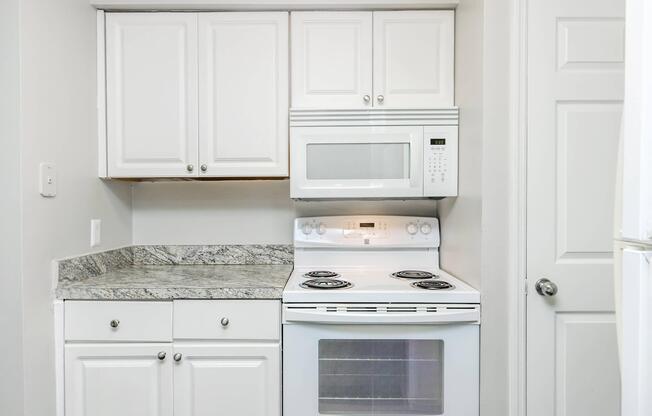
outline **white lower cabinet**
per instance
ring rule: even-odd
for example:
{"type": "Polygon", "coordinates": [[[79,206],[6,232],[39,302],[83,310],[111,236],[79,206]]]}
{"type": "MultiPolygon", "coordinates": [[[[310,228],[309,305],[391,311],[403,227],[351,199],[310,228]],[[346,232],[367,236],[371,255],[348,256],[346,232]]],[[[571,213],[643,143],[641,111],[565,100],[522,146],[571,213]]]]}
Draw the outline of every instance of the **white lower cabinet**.
{"type": "Polygon", "coordinates": [[[64,407],[66,416],[201,416],[216,415],[281,416],[281,373],[280,302],[259,300],[217,301],[180,301],[178,318],[165,310],[174,309],[171,302],[97,302],[65,301],[64,407]],[[143,342],[144,336],[134,329],[147,320],[149,326],[162,328],[150,342],[143,342]],[[180,330],[192,321],[205,323],[186,334],[180,330]],[[249,319],[252,313],[265,315],[259,320],[249,319]],[[220,331],[217,339],[210,322],[220,331]],[[109,330],[100,331],[105,324],[109,330]]]}
{"type": "Polygon", "coordinates": [[[174,372],[174,414],[188,416],[205,416],[217,414],[216,409],[219,409],[219,414],[230,415],[263,416],[279,416],[281,411],[279,388],[280,382],[280,347],[278,343],[270,344],[255,344],[251,343],[229,344],[222,345],[201,345],[175,346],[175,353],[183,354],[181,360],[176,364],[174,372]]]}
{"type": "Polygon", "coordinates": [[[130,344],[70,344],[65,347],[65,411],[67,416],[172,416],[173,392],[173,368],[168,359],[159,359],[159,353],[164,353],[166,358],[171,355],[172,344],[130,344]]]}

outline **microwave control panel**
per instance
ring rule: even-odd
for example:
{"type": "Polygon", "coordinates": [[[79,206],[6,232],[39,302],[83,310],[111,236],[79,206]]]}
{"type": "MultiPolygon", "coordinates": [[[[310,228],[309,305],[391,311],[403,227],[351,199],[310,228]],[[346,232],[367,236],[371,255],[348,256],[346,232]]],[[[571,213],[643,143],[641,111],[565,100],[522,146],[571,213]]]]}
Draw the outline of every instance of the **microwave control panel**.
{"type": "Polygon", "coordinates": [[[424,129],[423,169],[424,191],[424,196],[429,197],[449,197],[458,195],[458,130],[457,126],[426,126],[424,129]]]}

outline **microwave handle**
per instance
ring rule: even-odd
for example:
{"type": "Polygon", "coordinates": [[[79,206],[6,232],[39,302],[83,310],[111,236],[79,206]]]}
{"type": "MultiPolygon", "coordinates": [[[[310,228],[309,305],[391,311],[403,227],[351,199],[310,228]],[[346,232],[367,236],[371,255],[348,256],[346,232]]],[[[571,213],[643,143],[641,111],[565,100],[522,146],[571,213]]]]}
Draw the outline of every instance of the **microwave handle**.
{"type": "Polygon", "coordinates": [[[440,312],[393,313],[337,312],[330,312],[315,310],[285,308],[283,318],[284,323],[301,322],[305,322],[327,324],[438,324],[461,323],[479,323],[480,317],[479,309],[451,310],[440,312]]]}

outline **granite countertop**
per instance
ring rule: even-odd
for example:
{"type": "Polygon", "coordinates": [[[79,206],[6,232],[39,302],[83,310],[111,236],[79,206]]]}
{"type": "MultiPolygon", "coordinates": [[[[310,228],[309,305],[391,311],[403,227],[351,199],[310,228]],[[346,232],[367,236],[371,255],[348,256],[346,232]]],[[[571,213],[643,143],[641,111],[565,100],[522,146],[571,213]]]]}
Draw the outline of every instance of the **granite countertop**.
{"type": "Polygon", "coordinates": [[[57,261],[58,283],[55,294],[58,299],[77,300],[159,300],[182,299],[281,299],[283,289],[293,268],[292,261],[293,250],[291,246],[135,246],[57,261]]]}
{"type": "Polygon", "coordinates": [[[57,297],[63,299],[133,300],[178,299],[281,299],[283,289],[292,270],[293,265],[131,265],[95,277],[79,281],[61,282],[56,291],[57,297]]]}

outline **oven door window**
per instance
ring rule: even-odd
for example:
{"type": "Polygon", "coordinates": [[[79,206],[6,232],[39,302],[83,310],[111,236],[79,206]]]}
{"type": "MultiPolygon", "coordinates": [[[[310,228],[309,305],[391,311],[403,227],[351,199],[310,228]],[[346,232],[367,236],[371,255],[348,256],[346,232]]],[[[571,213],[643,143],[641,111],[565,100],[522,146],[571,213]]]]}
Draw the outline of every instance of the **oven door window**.
{"type": "Polygon", "coordinates": [[[359,340],[321,339],[319,343],[319,414],[354,415],[443,415],[443,340],[359,340]]]}
{"type": "Polygon", "coordinates": [[[307,179],[312,180],[376,180],[399,179],[410,179],[410,143],[391,143],[315,143],[307,145],[306,153],[307,179]]]}

